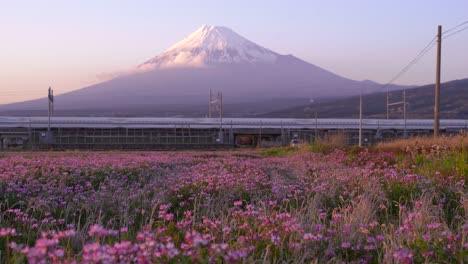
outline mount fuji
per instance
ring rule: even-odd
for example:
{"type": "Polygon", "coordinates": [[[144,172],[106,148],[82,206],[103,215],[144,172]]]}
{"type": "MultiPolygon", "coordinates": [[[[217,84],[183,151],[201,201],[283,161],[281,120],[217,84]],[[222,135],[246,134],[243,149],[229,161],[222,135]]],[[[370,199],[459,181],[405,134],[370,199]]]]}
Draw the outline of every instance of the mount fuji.
{"type": "MultiPolygon", "coordinates": [[[[310,102],[312,100],[322,100],[357,95],[363,88],[368,92],[378,91],[383,85],[370,81],[357,81],[345,78],[290,55],[282,55],[261,46],[243,37],[226,27],[212,26],[203,26],[179,42],[157,56],[110,80],[57,96],[55,107],[57,115],[129,116],[137,115],[154,116],[202,116],[206,115],[209,90],[222,92],[227,116],[246,116],[269,112],[310,102]]],[[[0,106],[0,112],[18,115],[34,115],[46,109],[46,98],[0,106]]],[[[389,89],[401,89],[401,86],[393,86],[389,89]]]]}
{"type": "Polygon", "coordinates": [[[154,58],[139,66],[139,68],[150,68],[185,67],[202,67],[211,65],[234,64],[240,64],[275,63],[277,59],[280,55],[272,51],[262,47],[242,37],[230,29],[225,27],[207,26],[203,26],[191,34],[185,39],[171,47],[166,51],[154,58]]]}

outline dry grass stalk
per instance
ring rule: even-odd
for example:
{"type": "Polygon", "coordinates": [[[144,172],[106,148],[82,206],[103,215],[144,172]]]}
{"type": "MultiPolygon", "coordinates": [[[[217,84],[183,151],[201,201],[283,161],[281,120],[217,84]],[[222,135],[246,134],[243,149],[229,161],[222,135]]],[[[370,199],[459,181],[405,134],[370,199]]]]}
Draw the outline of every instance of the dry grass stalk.
{"type": "Polygon", "coordinates": [[[391,141],[379,143],[376,147],[378,150],[389,151],[401,151],[409,148],[414,149],[416,148],[429,150],[434,146],[442,146],[452,150],[459,150],[463,148],[468,148],[468,133],[461,133],[456,135],[450,136],[441,136],[435,139],[431,136],[426,136],[414,137],[406,139],[399,139],[391,141]]]}

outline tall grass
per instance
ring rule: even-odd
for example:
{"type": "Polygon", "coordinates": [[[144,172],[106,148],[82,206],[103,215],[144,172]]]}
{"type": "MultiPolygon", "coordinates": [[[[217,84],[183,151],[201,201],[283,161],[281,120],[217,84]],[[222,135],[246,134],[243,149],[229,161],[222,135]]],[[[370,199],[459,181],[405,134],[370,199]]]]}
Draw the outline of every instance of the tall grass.
{"type": "Polygon", "coordinates": [[[383,151],[397,152],[406,151],[407,149],[418,150],[429,150],[435,146],[436,147],[448,149],[453,150],[459,150],[468,149],[468,133],[460,133],[460,134],[449,136],[442,136],[435,138],[431,136],[427,136],[413,137],[405,139],[399,139],[381,143],[377,144],[376,149],[383,151]]]}
{"type": "Polygon", "coordinates": [[[436,177],[440,178],[457,176],[466,180],[468,173],[468,135],[464,133],[452,136],[443,136],[435,139],[431,137],[420,137],[408,139],[403,139],[377,144],[376,149],[381,151],[398,153],[409,158],[401,158],[400,161],[406,160],[405,164],[398,164],[401,166],[410,168],[413,173],[429,177],[436,177]]]}
{"type": "Polygon", "coordinates": [[[336,149],[342,149],[348,147],[349,137],[344,133],[340,132],[333,134],[324,136],[311,143],[307,143],[296,147],[291,146],[274,148],[270,148],[262,151],[262,154],[266,156],[276,156],[280,157],[289,155],[294,154],[312,152],[324,153],[328,153],[336,149]]]}

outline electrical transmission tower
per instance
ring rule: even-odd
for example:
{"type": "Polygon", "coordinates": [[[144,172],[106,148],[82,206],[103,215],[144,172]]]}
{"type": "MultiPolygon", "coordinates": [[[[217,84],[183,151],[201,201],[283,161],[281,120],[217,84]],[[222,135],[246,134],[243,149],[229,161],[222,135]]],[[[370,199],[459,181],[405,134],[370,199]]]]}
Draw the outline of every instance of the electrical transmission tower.
{"type": "Polygon", "coordinates": [[[223,143],[223,97],[221,92],[217,92],[217,95],[214,99],[211,88],[210,90],[209,99],[209,118],[213,118],[213,114],[218,114],[219,122],[219,130],[218,143],[223,143]]]}
{"type": "Polygon", "coordinates": [[[391,93],[387,92],[387,100],[386,107],[387,111],[386,115],[388,120],[390,117],[390,107],[395,106],[401,105],[403,106],[402,113],[403,111],[404,127],[404,137],[407,137],[407,104],[408,106],[406,95],[406,89],[404,89],[402,93],[402,100],[400,101],[394,102],[390,102],[390,99],[391,93]]]}

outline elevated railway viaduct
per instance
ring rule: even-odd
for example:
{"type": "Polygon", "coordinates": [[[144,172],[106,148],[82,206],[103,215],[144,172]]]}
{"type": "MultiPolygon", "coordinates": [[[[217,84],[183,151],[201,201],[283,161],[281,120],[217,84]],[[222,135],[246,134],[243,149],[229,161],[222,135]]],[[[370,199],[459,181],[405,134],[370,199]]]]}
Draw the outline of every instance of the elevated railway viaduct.
{"type": "MultiPolygon", "coordinates": [[[[77,117],[52,117],[50,125],[50,133],[47,117],[0,117],[0,150],[19,148],[28,149],[145,149],[176,149],[250,147],[259,146],[263,147],[288,145],[293,138],[303,142],[310,142],[319,137],[325,137],[337,133],[345,133],[349,139],[349,144],[357,144],[358,140],[359,119],[316,119],[234,118],[225,118],[221,120],[216,118],[99,118],[77,117]]],[[[364,119],[362,125],[364,144],[372,144],[377,142],[400,137],[431,134],[433,130],[433,120],[419,119],[405,120],[393,119],[364,119]]],[[[468,130],[468,120],[440,120],[441,134],[457,133],[463,130],[468,130]]]]}

